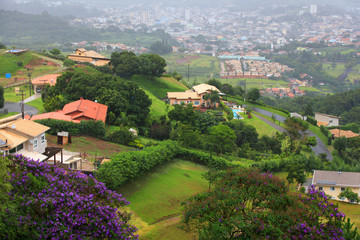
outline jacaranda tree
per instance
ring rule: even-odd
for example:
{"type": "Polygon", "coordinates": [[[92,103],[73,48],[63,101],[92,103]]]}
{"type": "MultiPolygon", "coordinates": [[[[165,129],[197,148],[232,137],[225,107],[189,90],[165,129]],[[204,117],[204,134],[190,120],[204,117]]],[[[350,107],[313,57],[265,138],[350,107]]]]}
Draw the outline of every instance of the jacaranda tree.
{"type": "Polygon", "coordinates": [[[9,183],[13,186],[8,194],[12,200],[12,205],[6,209],[6,213],[1,215],[1,222],[6,222],[6,227],[0,229],[0,239],[138,239],[135,234],[136,228],[128,224],[130,217],[129,213],[118,211],[119,207],[129,204],[121,195],[107,189],[103,183],[96,181],[93,176],[88,176],[79,172],[68,171],[56,166],[52,166],[42,162],[36,161],[19,156],[11,156],[7,157],[0,157],[1,162],[6,158],[10,158],[9,172],[10,176],[9,183]]]}
{"type": "Polygon", "coordinates": [[[345,227],[345,215],[339,211],[337,207],[330,203],[325,195],[311,187],[307,195],[299,196],[289,194],[286,183],[278,178],[273,176],[269,173],[261,173],[255,170],[229,169],[227,171],[218,173],[213,184],[212,190],[197,195],[184,202],[184,225],[187,230],[194,230],[199,232],[199,239],[347,239],[346,236],[357,237],[357,233],[345,227]]]}

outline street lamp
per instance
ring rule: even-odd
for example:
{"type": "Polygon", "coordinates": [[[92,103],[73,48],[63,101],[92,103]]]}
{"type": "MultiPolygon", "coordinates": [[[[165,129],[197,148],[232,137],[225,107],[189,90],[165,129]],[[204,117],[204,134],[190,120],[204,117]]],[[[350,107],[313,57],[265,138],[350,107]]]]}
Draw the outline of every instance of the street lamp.
{"type": "Polygon", "coordinates": [[[31,72],[27,72],[29,73],[27,74],[29,78],[29,95],[31,98],[31,72]]]}

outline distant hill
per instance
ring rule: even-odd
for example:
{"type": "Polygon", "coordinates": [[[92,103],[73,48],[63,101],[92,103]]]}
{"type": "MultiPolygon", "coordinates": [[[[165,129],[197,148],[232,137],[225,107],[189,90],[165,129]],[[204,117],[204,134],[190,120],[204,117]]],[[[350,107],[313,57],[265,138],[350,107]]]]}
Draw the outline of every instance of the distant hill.
{"type": "Polygon", "coordinates": [[[147,47],[154,42],[163,39],[167,40],[173,44],[177,42],[163,31],[157,31],[153,33],[140,33],[132,31],[122,31],[116,28],[102,29],[100,30],[81,26],[77,27],[68,25],[68,22],[58,17],[52,16],[45,12],[39,15],[26,14],[14,11],[8,11],[0,10],[0,39],[3,44],[10,46],[22,47],[37,50],[47,48],[46,46],[52,44],[52,48],[57,47],[54,44],[68,43],[74,41],[101,41],[121,43],[132,46],[137,45],[147,47]]]}

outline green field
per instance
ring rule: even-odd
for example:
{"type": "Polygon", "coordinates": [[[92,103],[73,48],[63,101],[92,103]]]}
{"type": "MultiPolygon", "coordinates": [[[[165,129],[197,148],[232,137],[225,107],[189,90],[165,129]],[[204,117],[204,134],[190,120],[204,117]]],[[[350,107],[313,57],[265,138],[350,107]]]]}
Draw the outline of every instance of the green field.
{"type": "Polygon", "coordinates": [[[190,234],[184,232],[176,227],[179,223],[182,210],[181,203],[196,193],[207,190],[208,184],[206,180],[202,178],[202,173],[208,170],[204,166],[186,161],[178,160],[158,167],[153,171],[141,177],[133,182],[127,184],[118,190],[127,200],[131,202],[129,206],[131,211],[135,212],[136,216],[133,221],[139,229],[138,233],[141,239],[193,239],[190,234]]]}
{"type": "Polygon", "coordinates": [[[244,88],[245,82],[246,80],[246,89],[255,88],[262,89],[267,88],[271,88],[288,87],[289,82],[286,82],[282,80],[263,79],[243,78],[241,79],[220,79],[219,81],[224,84],[226,83],[230,84],[234,86],[241,86],[244,88]]]}
{"type": "Polygon", "coordinates": [[[259,137],[266,135],[269,136],[275,136],[277,130],[265,123],[257,117],[256,116],[255,114],[251,113],[251,114],[253,118],[249,119],[248,119],[246,114],[242,113],[240,115],[245,119],[241,119],[241,121],[256,128],[256,130],[259,135],[259,137]]]}
{"type": "Polygon", "coordinates": [[[323,54],[332,53],[336,53],[340,52],[342,54],[347,54],[353,52],[357,51],[356,50],[345,46],[339,46],[335,47],[328,47],[320,49],[320,52],[323,54]]]}
{"type": "Polygon", "coordinates": [[[173,109],[174,107],[170,105],[159,99],[152,94],[148,91],[144,90],[145,92],[149,97],[152,101],[152,103],[150,107],[150,116],[155,117],[159,117],[167,114],[168,112],[169,111],[173,109]]]}
{"type": "Polygon", "coordinates": [[[351,222],[355,224],[353,225],[358,228],[358,232],[360,232],[360,206],[359,204],[355,204],[339,201],[331,200],[329,201],[335,204],[338,204],[339,208],[339,210],[343,212],[346,216],[350,218],[351,222]]]}
{"type": "Polygon", "coordinates": [[[322,66],[323,70],[329,75],[337,78],[344,73],[345,68],[345,64],[341,63],[336,63],[335,68],[333,68],[331,63],[323,63],[322,66]]]}
{"type": "Polygon", "coordinates": [[[207,81],[215,74],[219,74],[221,70],[219,60],[215,57],[204,55],[194,55],[176,54],[167,55],[163,56],[167,62],[167,66],[166,70],[169,72],[173,72],[175,71],[181,74],[183,77],[182,81],[187,82],[188,70],[189,65],[190,79],[190,84],[196,83],[197,84],[202,83],[207,81]]]}
{"type": "Polygon", "coordinates": [[[167,91],[168,92],[183,92],[187,90],[188,90],[186,86],[180,83],[174,79],[172,78],[156,78],[153,80],[151,80],[143,76],[139,75],[135,75],[130,79],[135,82],[139,85],[139,86],[153,94],[156,98],[162,99],[166,98],[167,91]]]}
{"type": "MultiPolygon", "coordinates": [[[[5,88],[4,95],[5,101],[12,102],[18,102],[22,100],[22,96],[18,94],[16,94],[15,89],[15,87],[5,88]]],[[[29,96],[29,85],[25,84],[27,85],[22,85],[17,87],[24,91],[23,93],[25,94],[24,99],[28,98],[29,96]]],[[[32,90],[32,96],[34,93],[33,88],[32,90]]]]}
{"type": "Polygon", "coordinates": [[[45,107],[44,109],[42,98],[38,98],[30,102],[26,103],[26,104],[34,107],[39,111],[38,113],[40,114],[45,112],[45,107]]]}

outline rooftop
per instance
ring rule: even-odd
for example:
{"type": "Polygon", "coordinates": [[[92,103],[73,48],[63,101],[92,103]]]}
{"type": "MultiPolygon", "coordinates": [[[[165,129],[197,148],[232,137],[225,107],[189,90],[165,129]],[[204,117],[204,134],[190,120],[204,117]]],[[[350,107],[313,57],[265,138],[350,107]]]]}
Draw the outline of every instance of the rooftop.
{"type": "Polygon", "coordinates": [[[314,185],[331,185],[347,187],[360,187],[360,173],[356,172],[342,172],[332,171],[314,170],[314,173],[312,183],[314,185]]]}

